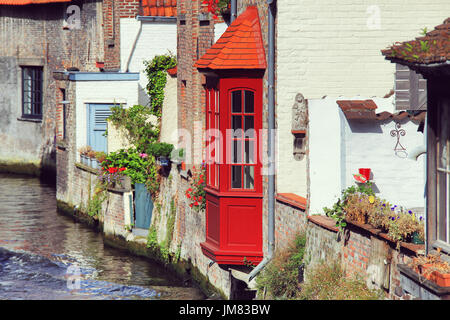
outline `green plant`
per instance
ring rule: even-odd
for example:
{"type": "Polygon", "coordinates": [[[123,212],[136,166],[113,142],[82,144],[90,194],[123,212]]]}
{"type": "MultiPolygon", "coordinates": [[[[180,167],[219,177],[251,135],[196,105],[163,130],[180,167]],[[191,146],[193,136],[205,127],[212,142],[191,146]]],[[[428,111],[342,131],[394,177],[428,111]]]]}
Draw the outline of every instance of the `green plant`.
{"type": "Polygon", "coordinates": [[[418,232],[423,241],[424,233],[424,223],[421,218],[417,218],[415,214],[410,210],[407,213],[402,207],[393,206],[390,213],[385,215],[385,218],[382,225],[392,239],[397,242],[397,248],[401,241],[409,241],[411,237],[414,232],[418,232]]]}
{"type": "MultiPolygon", "coordinates": [[[[94,190],[94,195],[89,197],[86,209],[86,212],[89,216],[94,217],[98,216],[101,211],[103,202],[107,199],[108,195],[106,191],[106,185],[103,183],[99,181],[99,183],[98,181],[94,190]]],[[[89,190],[88,191],[90,195],[90,188],[89,186],[89,190]]]]}
{"type": "Polygon", "coordinates": [[[174,147],[172,144],[161,142],[157,142],[149,145],[146,150],[146,153],[149,154],[153,155],[155,157],[169,157],[174,147]]]}
{"type": "Polygon", "coordinates": [[[260,291],[266,291],[270,298],[287,299],[295,298],[298,292],[298,274],[299,266],[304,262],[304,258],[306,246],[306,231],[300,231],[288,245],[286,248],[277,251],[269,264],[265,267],[257,278],[257,286],[260,291]]]}
{"type": "Polygon", "coordinates": [[[345,274],[338,261],[331,261],[327,263],[319,263],[307,273],[306,281],[301,286],[301,292],[300,290],[296,298],[303,300],[379,300],[383,299],[383,294],[381,290],[377,290],[369,289],[362,278],[361,278],[356,275],[350,277],[345,274]]]}
{"type": "Polygon", "coordinates": [[[97,160],[100,164],[104,161],[106,160],[106,155],[107,157],[106,153],[101,151],[102,152],[96,152],[96,156],[95,154],[97,160]]]}
{"type": "Polygon", "coordinates": [[[92,149],[90,146],[83,146],[78,149],[78,150],[80,154],[80,155],[84,155],[87,156],[88,154],[92,149]]]}
{"type": "Polygon", "coordinates": [[[175,56],[170,53],[166,55],[158,55],[154,57],[151,61],[144,61],[145,69],[146,74],[148,79],[148,83],[146,88],[149,95],[151,99],[150,102],[150,110],[153,115],[160,117],[162,113],[162,107],[164,99],[164,90],[166,83],[167,79],[166,70],[176,67],[177,63],[175,56]]]}
{"type": "Polygon", "coordinates": [[[347,200],[351,195],[358,194],[362,194],[370,196],[374,196],[374,192],[372,189],[372,182],[368,182],[355,186],[351,186],[343,190],[341,196],[335,204],[334,203],[332,208],[323,207],[325,215],[333,218],[336,222],[336,228],[337,226],[341,232],[345,226],[346,228],[346,221],[345,223],[346,215],[346,208],[347,200]]]}
{"type": "Polygon", "coordinates": [[[116,105],[111,108],[112,113],[108,118],[114,126],[124,128],[128,139],[140,152],[144,152],[151,144],[158,141],[160,130],[158,124],[155,124],[151,121],[152,113],[148,107],[140,105],[135,105],[129,108],[125,108],[121,105],[116,105]]]}
{"type": "Polygon", "coordinates": [[[107,155],[105,160],[102,164],[103,169],[106,171],[110,168],[127,168],[122,173],[130,177],[133,184],[138,183],[146,183],[148,179],[157,179],[157,178],[150,168],[154,162],[154,157],[150,156],[144,157],[134,148],[127,149],[121,149],[115,152],[112,152],[107,155]]]}
{"type": "Polygon", "coordinates": [[[420,45],[422,53],[423,52],[428,52],[430,48],[430,46],[428,42],[428,41],[419,40],[420,45]]]}

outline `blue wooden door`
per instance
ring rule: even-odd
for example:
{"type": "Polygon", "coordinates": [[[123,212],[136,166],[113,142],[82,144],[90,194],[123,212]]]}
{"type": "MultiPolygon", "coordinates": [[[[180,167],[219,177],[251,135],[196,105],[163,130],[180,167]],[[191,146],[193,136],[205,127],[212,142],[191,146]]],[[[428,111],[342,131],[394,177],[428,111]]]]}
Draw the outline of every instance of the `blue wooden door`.
{"type": "Polygon", "coordinates": [[[151,196],[146,187],[145,184],[137,183],[135,185],[135,227],[142,229],[149,229],[151,222],[153,208],[153,204],[151,196]]]}
{"type": "Polygon", "coordinates": [[[106,119],[111,115],[111,109],[112,105],[108,104],[88,104],[88,131],[87,133],[88,137],[87,141],[88,145],[92,147],[93,150],[107,152],[107,139],[104,135],[106,131],[107,127],[107,123],[106,119]]]}

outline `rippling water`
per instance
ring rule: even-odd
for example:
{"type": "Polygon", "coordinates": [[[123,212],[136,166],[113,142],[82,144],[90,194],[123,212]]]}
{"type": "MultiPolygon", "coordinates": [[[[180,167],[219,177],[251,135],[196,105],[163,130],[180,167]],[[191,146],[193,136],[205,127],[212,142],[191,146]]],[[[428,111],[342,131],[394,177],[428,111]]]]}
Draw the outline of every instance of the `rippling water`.
{"type": "Polygon", "coordinates": [[[102,235],[56,212],[55,188],[34,178],[11,175],[0,174],[0,299],[204,299],[203,295],[198,289],[184,286],[181,280],[164,268],[144,258],[133,256],[124,251],[104,246],[102,235]]]}

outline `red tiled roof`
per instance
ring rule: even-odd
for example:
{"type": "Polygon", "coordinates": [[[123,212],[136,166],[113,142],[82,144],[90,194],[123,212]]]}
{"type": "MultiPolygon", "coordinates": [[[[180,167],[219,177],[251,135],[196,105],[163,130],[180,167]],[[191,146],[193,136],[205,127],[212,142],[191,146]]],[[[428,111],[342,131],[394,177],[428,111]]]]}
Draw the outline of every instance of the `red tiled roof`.
{"type": "Polygon", "coordinates": [[[338,100],[336,102],[343,112],[345,116],[348,120],[361,119],[369,120],[382,121],[390,119],[396,121],[400,121],[406,118],[414,122],[419,123],[425,120],[426,111],[425,110],[415,113],[414,115],[404,111],[402,111],[395,113],[391,113],[386,111],[379,113],[375,113],[375,109],[377,109],[377,106],[373,100],[338,100]]]}
{"type": "Polygon", "coordinates": [[[56,3],[61,2],[71,2],[71,0],[0,0],[0,5],[20,5],[39,4],[56,3]]]}
{"type": "Polygon", "coordinates": [[[249,6],[242,14],[237,17],[224,33],[210,49],[196,62],[194,66],[201,69],[266,69],[266,63],[265,52],[263,44],[260,25],[258,11],[256,6],[249,6]]]}
{"type": "Polygon", "coordinates": [[[387,49],[381,51],[387,60],[403,61],[413,63],[417,63],[426,64],[444,62],[450,60],[450,18],[447,18],[443,24],[436,26],[434,30],[427,33],[424,37],[419,37],[414,40],[395,44],[387,49]]]}
{"type": "Polygon", "coordinates": [[[142,14],[145,16],[164,16],[166,17],[177,16],[177,0],[142,0],[142,14]]]}

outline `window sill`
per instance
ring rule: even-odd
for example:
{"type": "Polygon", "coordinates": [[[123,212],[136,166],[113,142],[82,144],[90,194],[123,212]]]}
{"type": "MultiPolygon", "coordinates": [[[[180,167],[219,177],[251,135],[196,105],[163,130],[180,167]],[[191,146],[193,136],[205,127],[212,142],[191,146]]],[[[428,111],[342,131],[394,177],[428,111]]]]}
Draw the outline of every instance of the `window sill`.
{"type": "Polygon", "coordinates": [[[36,118],[30,118],[18,117],[17,120],[22,121],[31,122],[38,123],[42,123],[42,119],[36,118]]]}

